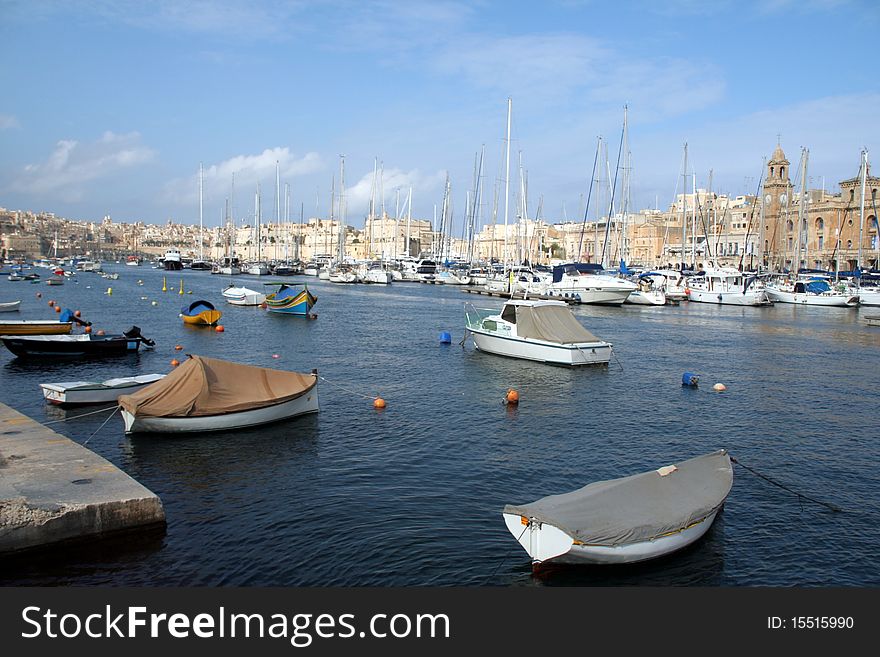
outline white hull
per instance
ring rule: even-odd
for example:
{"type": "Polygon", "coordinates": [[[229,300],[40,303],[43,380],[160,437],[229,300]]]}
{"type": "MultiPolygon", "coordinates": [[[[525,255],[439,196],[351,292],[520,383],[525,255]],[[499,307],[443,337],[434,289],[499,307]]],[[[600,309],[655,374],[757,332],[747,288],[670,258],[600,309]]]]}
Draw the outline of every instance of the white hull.
{"type": "Polygon", "coordinates": [[[867,306],[880,306],[880,289],[874,288],[861,288],[859,291],[859,299],[860,305],[867,306]]]}
{"type": "Polygon", "coordinates": [[[57,404],[95,404],[116,402],[120,395],[132,394],[161,379],[165,375],[155,374],[130,377],[109,380],[102,383],[91,382],[50,383],[40,385],[45,400],[57,404]]]}
{"type": "Polygon", "coordinates": [[[246,267],[245,273],[249,275],[260,276],[269,275],[269,268],[265,265],[251,265],[246,267]]]}
{"type": "Polygon", "coordinates": [[[619,546],[585,545],[575,541],[567,534],[558,528],[547,523],[533,523],[527,526],[523,524],[522,516],[508,513],[503,514],[508,529],[530,556],[535,564],[548,562],[566,564],[619,564],[640,562],[666,555],[688,546],[703,536],[711,526],[717,514],[716,510],[697,523],[681,531],[652,540],[619,546]]]}
{"type": "Polygon", "coordinates": [[[710,303],[718,305],[755,306],[762,306],[769,305],[771,301],[766,291],[762,290],[754,292],[749,290],[744,294],[739,291],[728,291],[724,292],[712,291],[691,287],[689,290],[688,299],[693,302],[710,303]]]}
{"type": "Polygon", "coordinates": [[[531,339],[498,336],[472,329],[467,329],[472,335],[476,348],[487,353],[547,363],[572,366],[607,364],[610,360],[612,345],[604,342],[561,344],[547,342],[531,339]]]}
{"type": "Polygon", "coordinates": [[[551,296],[570,298],[576,299],[583,304],[612,305],[622,305],[634,290],[628,289],[598,288],[594,288],[556,284],[552,284],[547,287],[545,294],[551,296]]]}
{"type": "Polygon", "coordinates": [[[766,292],[774,302],[803,305],[834,307],[854,307],[860,304],[860,295],[842,293],[831,293],[815,294],[807,292],[790,292],[768,287],[766,292]]]}
{"type": "Polygon", "coordinates": [[[137,418],[125,410],[121,411],[125,425],[125,433],[155,432],[162,433],[185,433],[226,431],[261,425],[291,418],[296,416],[319,411],[317,386],[314,386],[310,391],[295,399],[271,406],[252,410],[218,415],[174,418],[146,417],[137,418]]]}
{"type": "Polygon", "coordinates": [[[237,267],[231,267],[226,266],[226,267],[219,267],[219,273],[223,275],[237,275],[241,274],[241,270],[237,267]]]}
{"type": "Polygon", "coordinates": [[[631,293],[626,299],[625,303],[629,304],[642,305],[662,306],[666,304],[666,294],[661,290],[651,290],[647,291],[637,290],[631,293]]]}
{"type": "Polygon", "coordinates": [[[382,284],[388,284],[392,282],[393,278],[391,272],[380,269],[372,269],[366,271],[363,275],[363,283],[382,284]]]}
{"type": "Polygon", "coordinates": [[[17,300],[12,302],[0,303],[0,312],[9,312],[18,311],[20,308],[21,300],[17,300]]]}
{"type": "Polygon", "coordinates": [[[233,305],[244,306],[258,306],[265,302],[267,296],[251,289],[240,287],[231,287],[223,290],[222,295],[227,302],[233,305]]]}
{"type": "Polygon", "coordinates": [[[314,276],[314,277],[318,276],[318,269],[313,267],[306,267],[303,272],[304,275],[310,276],[314,276]]]}

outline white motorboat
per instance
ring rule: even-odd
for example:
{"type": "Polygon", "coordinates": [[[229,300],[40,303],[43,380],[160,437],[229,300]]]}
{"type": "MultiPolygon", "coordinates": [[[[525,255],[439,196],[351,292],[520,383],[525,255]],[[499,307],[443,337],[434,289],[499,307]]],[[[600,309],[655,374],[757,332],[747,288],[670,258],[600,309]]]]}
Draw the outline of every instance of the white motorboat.
{"type": "Polygon", "coordinates": [[[232,284],[223,289],[221,293],[225,300],[232,305],[247,306],[258,306],[265,302],[266,295],[243,286],[239,286],[232,284]]]}
{"type": "Polygon", "coordinates": [[[748,276],[734,267],[713,267],[706,267],[704,272],[691,277],[688,283],[687,293],[689,301],[725,305],[752,306],[762,306],[771,305],[772,301],[762,281],[756,276],[748,276]]]}
{"type": "Polygon", "coordinates": [[[100,382],[92,382],[82,381],[39,384],[45,400],[54,404],[77,405],[105,403],[116,402],[120,395],[134,393],[163,378],[164,374],[149,374],[130,377],[115,378],[100,382]]]}
{"type": "Polygon", "coordinates": [[[718,451],[644,473],[611,480],[594,482],[576,491],[545,497],[530,504],[505,506],[502,513],[508,529],[530,556],[534,565],[546,563],[581,564],[614,564],[638,562],[663,556],[692,544],[708,531],[731,490],[733,479],[731,460],[726,450],[718,451]]]}
{"type": "Polygon", "coordinates": [[[773,302],[792,304],[833,307],[854,307],[860,304],[860,294],[853,292],[845,286],[840,289],[834,289],[826,278],[821,277],[801,279],[793,282],[782,281],[767,283],[766,291],[773,302]]]}
{"type": "Polygon", "coordinates": [[[639,276],[637,281],[635,281],[638,287],[627,298],[625,303],[629,304],[661,306],[666,304],[667,300],[665,292],[662,286],[656,285],[653,278],[649,274],[644,274],[639,276]]]}
{"type": "Polygon", "coordinates": [[[328,274],[328,280],[334,283],[349,284],[358,282],[356,273],[350,265],[346,264],[342,264],[332,268],[328,274]]]}
{"type": "Polygon", "coordinates": [[[0,303],[0,312],[10,312],[19,311],[21,303],[21,300],[15,300],[17,301],[5,302],[0,303]]]}
{"type": "Polygon", "coordinates": [[[358,271],[357,274],[362,283],[384,284],[388,284],[392,282],[393,278],[391,271],[382,266],[381,262],[374,262],[358,271]]]}
{"type": "Polygon", "coordinates": [[[478,310],[467,304],[465,308],[466,320],[465,337],[471,336],[477,349],[486,352],[510,357],[570,366],[607,364],[611,359],[612,345],[598,338],[587,330],[575,317],[566,302],[553,300],[511,300],[505,303],[500,313],[492,310],[478,310]]]}
{"type": "Polygon", "coordinates": [[[304,414],[318,412],[317,371],[306,374],[245,365],[222,360],[197,356],[192,356],[163,379],[131,395],[124,395],[119,398],[126,433],[150,432],[169,433],[182,433],[224,431],[256,426],[287,419],[304,414]]]}
{"type": "Polygon", "coordinates": [[[575,299],[584,304],[621,305],[638,286],[631,281],[604,274],[604,270],[601,265],[589,263],[569,263],[553,267],[552,281],[546,287],[545,294],[575,299]]]}
{"type": "Polygon", "coordinates": [[[872,286],[870,287],[861,287],[859,290],[859,299],[860,305],[867,306],[880,306],[880,287],[876,286],[872,286]]]}
{"type": "Polygon", "coordinates": [[[164,253],[163,266],[166,271],[178,271],[183,269],[182,257],[178,248],[170,248],[164,253]]]}
{"type": "Polygon", "coordinates": [[[269,274],[269,268],[267,264],[262,262],[246,263],[243,268],[243,273],[256,276],[263,276],[269,274]]]}

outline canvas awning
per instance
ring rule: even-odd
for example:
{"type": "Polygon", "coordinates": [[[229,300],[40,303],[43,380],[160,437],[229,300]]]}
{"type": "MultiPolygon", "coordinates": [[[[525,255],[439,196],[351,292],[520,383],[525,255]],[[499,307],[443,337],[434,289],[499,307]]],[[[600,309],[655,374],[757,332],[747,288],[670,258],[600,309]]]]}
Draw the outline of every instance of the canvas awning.
{"type": "Polygon", "coordinates": [[[313,388],[317,382],[317,375],[277,370],[235,363],[218,359],[192,356],[161,380],[133,394],[120,396],[118,401],[121,407],[133,415],[141,417],[187,417],[204,416],[238,412],[270,406],[299,397],[313,388]]]}
{"type": "Polygon", "coordinates": [[[516,315],[517,335],[521,337],[542,340],[564,344],[592,342],[601,342],[601,340],[591,333],[576,319],[568,305],[551,304],[527,305],[516,304],[516,315]]]}

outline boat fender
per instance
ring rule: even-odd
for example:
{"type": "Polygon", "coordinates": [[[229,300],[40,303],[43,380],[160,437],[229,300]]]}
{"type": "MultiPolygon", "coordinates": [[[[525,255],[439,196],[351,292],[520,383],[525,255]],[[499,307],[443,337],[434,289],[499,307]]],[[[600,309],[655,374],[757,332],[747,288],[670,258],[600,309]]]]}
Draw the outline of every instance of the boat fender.
{"type": "Polygon", "coordinates": [[[449,332],[441,332],[439,338],[441,344],[450,344],[451,342],[451,336],[449,332]]]}

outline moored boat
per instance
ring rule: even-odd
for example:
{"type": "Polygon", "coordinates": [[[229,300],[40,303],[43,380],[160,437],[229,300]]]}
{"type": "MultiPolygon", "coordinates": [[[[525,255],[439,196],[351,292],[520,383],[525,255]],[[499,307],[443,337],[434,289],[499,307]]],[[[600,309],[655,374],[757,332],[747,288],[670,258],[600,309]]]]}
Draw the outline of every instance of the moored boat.
{"type": "Polygon", "coordinates": [[[266,295],[243,286],[239,286],[231,284],[222,290],[221,294],[227,302],[233,305],[246,306],[258,306],[265,302],[266,295]]]}
{"type": "Polygon", "coordinates": [[[139,376],[115,378],[99,382],[78,381],[72,382],[46,383],[40,385],[45,400],[51,403],[61,405],[82,405],[115,402],[121,394],[132,394],[163,378],[164,374],[148,374],[139,376]]]}
{"type": "Polygon", "coordinates": [[[860,297],[858,293],[854,293],[844,286],[840,289],[834,289],[826,278],[817,277],[803,279],[792,282],[778,281],[767,284],[766,291],[772,301],[780,303],[833,307],[854,307],[859,305],[860,297]]]}
{"type": "Polygon", "coordinates": [[[708,531],[729,493],[734,481],[730,455],[724,449],[644,473],[611,480],[594,482],[578,490],[558,495],[552,495],[524,505],[506,505],[502,512],[507,527],[532,559],[533,565],[545,563],[588,564],[614,564],[638,562],[663,556],[692,544],[708,531]]]}
{"type": "Polygon", "coordinates": [[[311,309],[317,301],[317,298],[304,283],[301,290],[297,290],[294,286],[286,283],[266,283],[265,285],[278,286],[276,292],[270,294],[265,297],[266,308],[271,312],[306,316],[310,314],[311,309]]]}
{"type": "Polygon", "coordinates": [[[199,300],[193,302],[187,306],[182,307],[180,315],[184,323],[192,325],[213,325],[217,323],[222,316],[222,312],[217,310],[211,303],[205,300],[199,300]]]}
{"type": "Polygon", "coordinates": [[[15,300],[17,301],[5,302],[0,302],[0,312],[12,312],[20,310],[21,300],[15,300]]]}
{"type": "Polygon", "coordinates": [[[772,305],[772,301],[762,281],[756,275],[749,276],[732,267],[720,267],[712,265],[707,267],[704,271],[691,277],[686,291],[689,301],[725,305],[754,306],[765,306],[772,305]]]}
{"type": "Polygon", "coordinates": [[[22,320],[6,321],[0,320],[0,336],[31,335],[53,335],[70,334],[73,322],[69,321],[62,322],[55,320],[22,320]]]}
{"type": "Polygon", "coordinates": [[[32,335],[24,336],[0,335],[5,346],[17,356],[26,358],[31,357],[39,358],[48,357],[93,357],[112,356],[138,352],[141,343],[151,347],[155,342],[142,336],[138,327],[134,326],[123,334],[103,335],[84,334],[72,335],[32,335]]]}
{"type": "Polygon", "coordinates": [[[608,364],[612,353],[612,344],[602,340],[591,333],[577,320],[566,302],[553,300],[510,300],[505,303],[500,313],[489,310],[465,309],[466,319],[465,334],[471,336],[477,349],[499,355],[561,365],[574,366],[608,364]]]}
{"type": "Polygon", "coordinates": [[[149,432],[172,433],[205,432],[231,430],[271,423],[308,413],[318,412],[317,371],[308,374],[270,369],[199,356],[192,356],[163,379],[132,395],[124,395],[119,398],[126,433],[149,432]]]}

